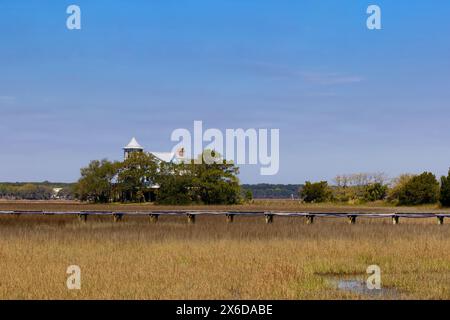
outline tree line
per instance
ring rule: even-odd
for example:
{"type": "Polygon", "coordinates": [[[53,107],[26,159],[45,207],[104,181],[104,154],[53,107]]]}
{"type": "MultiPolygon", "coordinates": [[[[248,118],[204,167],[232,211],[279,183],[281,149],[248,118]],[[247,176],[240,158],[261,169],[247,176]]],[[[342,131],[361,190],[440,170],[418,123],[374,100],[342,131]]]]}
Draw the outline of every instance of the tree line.
{"type": "Polygon", "coordinates": [[[22,199],[27,200],[39,200],[62,199],[73,199],[72,195],[71,184],[61,183],[51,183],[46,181],[44,182],[38,182],[16,183],[0,183],[0,198],[4,199],[13,200],[18,200],[22,199]],[[55,188],[58,188],[58,192],[55,191],[55,188]]]}
{"type": "Polygon", "coordinates": [[[243,190],[252,194],[253,198],[258,199],[285,199],[298,198],[298,190],[303,186],[300,184],[274,184],[260,183],[258,184],[242,184],[241,186],[243,190]]]}
{"type": "Polygon", "coordinates": [[[188,204],[192,203],[211,204],[236,204],[242,201],[241,191],[238,178],[239,168],[234,165],[223,160],[219,154],[206,150],[198,157],[202,159],[201,163],[196,163],[192,161],[180,163],[168,163],[160,161],[151,154],[140,152],[131,153],[128,158],[123,161],[94,160],[86,167],[81,169],[81,176],[74,188],[74,194],[79,200],[99,203],[116,202],[140,202],[153,201],[163,204],[188,204]],[[212,156],[214,161],[204,161],[211,160],[212,156]]]}
{"type": "MultiPolygon", "coordinates": [[[[380,201],[395,205],[406,205],[439,204],[450,208],[450,169],[447,176],[442,176],[439,181],[434,174],[427,172],[418,175],[404,174],[390,181],[384,173],[362,173],[336,176],[332,185],[326,181],[312,182],[308,181],[301,185],[276,185],[270,184],[240,185],[237,176],[240,169],[232,163],[227,163],[216,154],[216,161],[209,164],[205,161],[198,165],[192,161],[185,163],[165,163],[146,153],[132,153],[125,161],[94,160],[81,170],[81,176],[76,184],[43,182],[37,183],[0,183],[0,198],[13,200],[18,199],[39,200],[62,199],[75,199],[97,203],[120,202],[139,202],[154,201],[161,204],[235,204],[249,201],[255,198],[292,198],[292,194],[297,194],[301,201],[308,203],[334,202],[339,203],[358,204],[367,202],[380,201]]],[[[198,157],[205,157],[204,153],[198,157]]]]}
{"type": "Polygon", "coordinates": [[[429,172],[424,172],[418,175],[408,174],[403,174],[389,182],[385,174],[380,173],[372,174],[364,174],[366,173],[336,176],[334,185],[330,185],[325,181],[313,182],[307,181],[303,187],[299,190],[299,195],[301,200],[308,203],[333,202],[341,202],[355,204],[364,202],[379,201],[384,201],[398,205],[411,205],[434,204],[440,203],[443,206],[450,206],[450,169],[448,175],[442,176],[439,182],[435,175],[429,172]]]}

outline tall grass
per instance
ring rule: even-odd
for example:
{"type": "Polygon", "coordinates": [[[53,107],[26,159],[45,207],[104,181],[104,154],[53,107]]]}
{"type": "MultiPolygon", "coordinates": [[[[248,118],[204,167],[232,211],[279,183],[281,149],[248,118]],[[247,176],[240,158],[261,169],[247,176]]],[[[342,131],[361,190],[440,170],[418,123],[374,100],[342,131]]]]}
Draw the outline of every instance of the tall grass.
{"type": "Polygon", "coordinates": [[[150,224],[147,217],[125,217],[121,223],[113,223],[111,217],[90,217],[86,223],[79,222],[75,217],[53,216],[1,216],[0,221],[0,298],[5,299],[169,299],[319,299],[368,298],[338,290],[329,285],[323,275],[364,274],[368,265],[375,264],[381,266],[383,286],[394,287],[398,290],[401,298],[450,299],[450,225],[437,226],[434,220],[402,220],[400,225],[393,226],[389,220],[359,219],[356,225],[348,225],[344,219],[319,219],[312,225],[305,225],[303,219],[276,217],[273,225],[265,225],[263,217],[236,217],[234,223],[227,224],[224,217],[197,217],[196,225],[188,225],[183,217],[160,217],[158,224],[150,224]],[[68,290],[66,286],[66,268],[73,264],[81,266],[82,290],[68,290]]]}

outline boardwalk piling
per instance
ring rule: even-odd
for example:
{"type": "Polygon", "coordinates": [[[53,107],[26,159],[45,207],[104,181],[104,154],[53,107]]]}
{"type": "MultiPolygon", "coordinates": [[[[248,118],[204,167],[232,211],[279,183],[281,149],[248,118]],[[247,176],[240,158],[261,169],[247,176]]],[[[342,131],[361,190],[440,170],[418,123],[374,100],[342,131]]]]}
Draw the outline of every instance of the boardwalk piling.
{"type": "Polygon", "coordinates": [[[350,215],[346,218],[348,218],[348,223],[351,224],[355,224],[356,222],[356,215],[350,215]]]}
{"type": "Polygon", "coordinates": [[[306,224],[313,224],[314,222],[315,215],[307,215],[306,218],[306,224]]]}
{"type": "Polygon", "coordinates": [[[226,219],[227,223],[232,223],[234,220],[234,214],[226,214],[226,219]]]}
{"type": "Polygon", "coordinates": [[[273,214],[267,213],[266,212],[265,217],[266,224],[270,224],[273,223],[273,214]]]}
{"type": "Polygon", "coordinates": [[[84,213],[79,213],[78,216],[78,220],[82,222],[86,222],[87,220],[87,218],[88,214],[84,213]]]}
{"type": "Polygon", "coordinates": [[[188,224],[194,224],[195,222],[195,215],[193,214],[187,214],[188,222],[188,224]]]}
{"type": "Polygon", "coordinates": [[[439,225],[443,225],[444,223],[444,216],[437,216],[438,224],[439,225]]]}
{"type": "Polygon", "coordinates": [[[123,214],[118,213],[114,213],[116,214],[113,214],[113,218],[114,222],[120,222],[122,220],[123,216],[123,214]]]}
{"type": "Polygon", "coordinates": [[[151,214],[149,215],[150,219],[150,222],[153,223],[157,223],[159,216],[158,214],[151,214]]]}
{"type": "Polygon", "coordinates": [[[393,215],[392,218],[392,224],[395,225],[399,224],[399,217],[397,215],[393,215]]]}

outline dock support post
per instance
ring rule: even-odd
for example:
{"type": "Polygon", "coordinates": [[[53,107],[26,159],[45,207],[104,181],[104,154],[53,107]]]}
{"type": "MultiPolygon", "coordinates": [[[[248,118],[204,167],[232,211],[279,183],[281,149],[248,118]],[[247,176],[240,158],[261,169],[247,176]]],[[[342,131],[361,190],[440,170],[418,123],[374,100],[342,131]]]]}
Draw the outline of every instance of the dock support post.
{"type": "Polygon", "coordinates": [[[273,223],[273,214],[267,213],[266,215],[265,213],[265,218],[266,224],[270,224],[273,223]]]}
{"type": "Polygon", "coordinates": [[[158,214],[151,214],[149,215],[150,219],[150,222],[153,223],[157,223],[159,216],[158,214]]]}
{"type": "Polygon", "coordinates": [[[399,224],[399,217],[397,215],[393,215],[392,218],[392,224],[395,225],[399,224]]]}
{"type": "Polygon", "coordinates": [[[79,213],[78,216],[78,220],[82,222],[86,222],[87,220],[87,218],[88,214],[86,213],[79,213]]]}
{"type": "Polygon", "coordinates": [[[356,222],[356,215],[350,215],[346,218],[348,218],[348,223],[351,224],[355,224],[356,222]]]}
{"type": "Polygon", "coordinates": [[[195,215],[193,214],[187,214],[188,222],[188,224],[194,224],[195,222],[195,215]]]}
{"type": "Polygon", "coordinates": [[[113,218],[114,222],[120,222],[122,220],[123,216],[123,214],[118,213],[114,213],[116,214],[113,214],[113,218]]]}
{"type": "Polygon", "coordinates": [[[444,216],[437,216],[438,224],[439,225],[443,225],[444,223],[444,216]]]}
{"type": "Polygon", "coordinates": [[[233,223],[234,219],[234,214],[226,214],[226,219],[227,223],[233,223]]]}
{"type": "Polygon", "coordinates": [[[313,224],[314,222],[315,215],[307,215],[306,218],[306,224],[313,224]]]}

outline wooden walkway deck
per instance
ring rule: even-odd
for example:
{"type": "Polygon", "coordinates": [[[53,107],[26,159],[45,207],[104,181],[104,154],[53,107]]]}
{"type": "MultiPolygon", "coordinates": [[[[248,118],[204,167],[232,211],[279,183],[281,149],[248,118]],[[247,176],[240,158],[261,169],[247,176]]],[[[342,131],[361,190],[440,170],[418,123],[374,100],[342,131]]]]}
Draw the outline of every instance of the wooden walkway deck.
{"type": "Polygon", "coordinates": [[[308,224],[313,224],[316,218],[346,218],[350,224],[355,224],[358,218],[386,218],[391,219],[393,224],[399,224],[400,218],[411,219],[435,218],[440,225],[444,224],[444,218],[450,218],[450,213],[373,213],[351,212],[346,213],[328,212],[294,212],[272,211],[219,211],[197,210],[169,210],[137,211],[18,211],[0,211],[0,216],[5,215],[13,215],[17,216],[24,215],[66,215],[78,217],[80,221],[87,221],[88,216],[111,216],[115,222],[121,221],[124,216],[148,216],[151,222],[157,222],[159,216],[186,216],[188,223],[195,223],[195,217],[203,215],[216,216],[225,216],[228,223],[233,222],[235,216],[263,216],[268,224],[272,223],[275,216],[286,217],[305,217],[308,224]]]}

